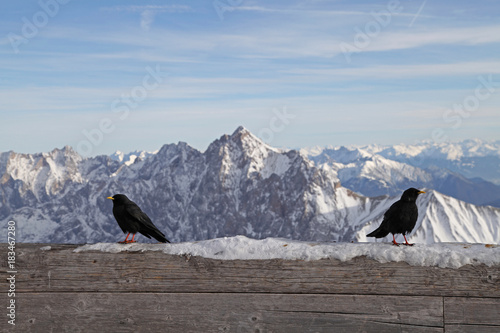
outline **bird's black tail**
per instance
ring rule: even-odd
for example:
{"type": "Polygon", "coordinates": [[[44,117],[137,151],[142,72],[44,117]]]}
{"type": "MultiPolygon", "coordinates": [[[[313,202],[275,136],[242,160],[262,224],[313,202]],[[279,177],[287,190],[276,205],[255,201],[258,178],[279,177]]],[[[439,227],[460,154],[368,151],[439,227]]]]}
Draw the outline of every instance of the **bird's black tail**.
{"type": "Polygon", "coordinates": [[[165,236],[162,232],[155,228],[156,229],[151,229],[149,228],[148,230],[144,232],[145,231],[140,232],[143,233],[146,237],[150,238],[152,237],[158,241],[164,243],[170,243],[170,242],[165,236]]]}
{"type": "Polygon", "coordinates": [[[387,236],[389,233],[390,232],[385,229],[381,227],[383,226],[378,226],[380,227],[368,234],[367,233],[367,237],[371,237],[380,238],[387,236]]]}

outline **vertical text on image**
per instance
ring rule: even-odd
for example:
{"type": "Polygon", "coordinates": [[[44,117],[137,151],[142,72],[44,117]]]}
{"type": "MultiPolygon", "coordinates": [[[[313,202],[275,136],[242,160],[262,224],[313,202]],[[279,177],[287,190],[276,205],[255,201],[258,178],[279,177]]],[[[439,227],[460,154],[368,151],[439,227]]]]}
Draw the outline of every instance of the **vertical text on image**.
{"type": "Polygon", "coordinates": [[[15,298],[16,284],[16,276],[17,272],[16,267],[16,254],[15,250],[16,244],[16,222],[12,220],[7,223],[7,242],[8,246],[7,257],[7,269],[8,279],[7,277],[8,285],[8,295],[9,303],[8,301],[7,311],[8,323],[15,326],[16,312],[16,302],[15,298]]]}

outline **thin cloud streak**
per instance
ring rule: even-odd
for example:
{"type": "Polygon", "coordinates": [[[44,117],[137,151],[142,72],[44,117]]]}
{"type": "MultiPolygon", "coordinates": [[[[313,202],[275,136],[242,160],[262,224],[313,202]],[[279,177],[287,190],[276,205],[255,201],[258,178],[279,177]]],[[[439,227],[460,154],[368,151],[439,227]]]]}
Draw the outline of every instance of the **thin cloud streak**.
{"type": "Polygon", "coordinates": [[[388,32],[384,34],[380,34],[379,38],[364,49],[359,52],[368,51],[385,51],[418,48],[433,45],[477,45],[491,43],[500,43],[500,25],[494,26],[471,27],[465,28],[446,28],[415,32],[411,31],[405,32],[388,32]]]}
{"type": "Polygon", "coordinates": [[[347,78],[356,79],[360,77],[368,77],[371,79],[396,78],[406,79],[414,77],[435,76],[448,76],[469,75],[492,74],[496,74],[500,73],[500,61],[485,61],[481,62],[469,62],[445,64],[431,64],[409,65],[378,65],[369,67],[331,69],[324,68],[318,69],[297,69],[286,71],[287,73],[323,77],[328,77],[334,80],[341,80],[347,78]]]}
{"type": "MultiPolygon", "coordinates": [[[[334,31],[319,31],[315,29],[299,31],[295,31],[293,25],[281,27],[270,31],[258,28],[241,32],[211,30],[203,31],[175,31],[158,28],[153,32],[149,30],[154,20],[155,12],[147,12],[142,21],[143,30],[147,31],[147,36],[133,29],[128,29],[118,33],[114,31],[96,34],[94,31],[57,29],[47,32],[46,38],[55,38],[72,42],[76,40],[95,43],[106,43],[110,45],[149,48],[149,54],[159,54],[168,52],[170,56],[174,54],[193,59],[202,55],[209,56],[222,54],[229,57],[245,59],[284,59],[311,58],[328,59],[342,54],[341,43],[352,43],[356,34],[353,32],[343,36],[333,34],[334,31]],[[266,38],[261,37],[265,32],[266,38]]],[[[358,49],[355,53],[378,52],[385,52],[412,49],[419,49],[434,45],[443,46],[460,46],[467,45],[472,46],[486,44],[500,43],[500,25],[460,28],[429,28],[424,30],[408,29],[404,32],[391,30],[383,31],[372,40],[368,46],[358,49]]]]}
{"type": "Polygon", "coordinates": [[[185,5],[131,5],[127,6],[102,7],[101,10],[110,11],[121,11],[138,12],[142,12],[147,10],[161,12],[168,12],[173,13],[190,11],[192,7],[185,5]]]}

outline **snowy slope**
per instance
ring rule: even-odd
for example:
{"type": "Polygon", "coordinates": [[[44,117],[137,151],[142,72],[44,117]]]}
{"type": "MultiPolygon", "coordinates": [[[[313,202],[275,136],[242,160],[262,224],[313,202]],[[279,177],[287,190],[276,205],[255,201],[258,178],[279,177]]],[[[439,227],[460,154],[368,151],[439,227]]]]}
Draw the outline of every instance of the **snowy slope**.
{"type": "MultiPolygon", "coordinates": [[[[420,195],[417,201],[419,216],[416,226],[408,240],[417,243],[457,242],[476,243],[493,243],[498,244],[500,239],[500,209],[484,206],[477,206],[466,203],[432,190],[424,189],[428,193],[420,195]]],[[[389,235],[383,239],[376,239],[372,237],[366,237],[366,235],[378,227],[382,221],[383,216],[379,216],[376,220],[366,224],[356,235],[357,240],[361,242],[385,242],[392,241],[392,236],[389,235]]],[[[404,238],[400,235],[396,236],[397,242],[404,242],[404,238]]],[[[395,197],[388,203],[391,204],[399,199],[399,197],[395,197]]]]}
{"type": "Polygon", "coordinates": [[[31,154],[17,154],[12,152],[2,153],[0,156],[0,172],[3,176],[2,183],[12,180],[17,181],[22,184],[21,193],[25,193],[29,192],[37,198],[42,197],[46,195],[55,194],[61,191],[67,181],[74,182],[82,182],[82,176],[78,168],[79,164],[83,159],[73,151],[71,147],[66,147],[60,150],[56,149],[49,153],[31,154]]]}
{"type": "MultiPolygon", "coordinates": [[[[356,192],[367,196],[390,195],[396,195],[400,194],[409,187],[423,187],[432,188],[440,192],[464,201],[478,205],[498,205],[500,198],[500,186],[481,179],[468,179],[460,173],[451,171],[436,164],[459,163],[461,157],[474,156],[471,158],[494,158],[494,151],[488,150],[477,157],[470,151],[465,154],[453,144],[447,149],[440,147],[444,152],[433,154],[434,158],[442,158],[432,163],[427,159],[427,168],[419,167],[425,164],[420,160],[419,166],[411,163],[413,155],[418,159],[424,148],[420,146],[413,146],[409,147],[397,146],[385,148],[379,146],[357,147],[341,147],[326,149],[320,152],[316,149],[308,156],[319,165],[329,165],[336,173],[342,185],[356,192]],[[455,159],[451,161],[445,159],[449,157],[455,159]],[[411,158],[400,158],[407,155],[411,158]]],[[[489,164],[489,170],[499,170],[497,163],[489,164]]],[[[476,152],[485,150],[474,147],[476,152]]],[[[308,150],[304,150],[305,154],[309,154],[308,150]]]]}
{"type": "Polygon", "coordinates": [[[447,169],[468,178],[480,178],[500,185],[500,140],[494,141],[484,141],[477,139],[472,139],[459,142],[438,143],[425,141],[414,144],[402,144],[390,146],[377,145],[321,148],[322,147],[305,148],[301,149],[302,153],[308,156],[313,160],[323,163],[328,161],[328,159],[337,161],[344,164],[357,160],[352,156],[361,155],[366,158],[375,155],[423,169],[434,167],[441,169],[447,169]]]}
{"type": "MultiPolygon", "coordinates": [[[[225,135],[214,141],[203,153],[184,143],[164,145],[159,151],[133,163],[124,163],[106,156],[83,158],[68,147],[48,153],[31,155],[9,152],[0,155],[0,220],[4,223],[11,219],[16,221],[18,241],[71,243],[114,242],[122,239],[123,235],[112,215],[112,202],[105,197],[118,193],[125,193],[142,208],[172,242],[210,239],[227,236],[243,235],[253,238],[281,237],[295,240],[348,242],[360,239],[366,227],[378,222],[395,198],[386,196],[366,197],[341,186],[335,166],[323,165],[319,167],[298,151],[277,149],[267,145],[241,126],[231,135],[225,135]]],[[[422,225],[422,239],[426,242],[467,240],[483,243],[499,243],[498,230],[499,210],[491,207],[475,207],[433,192],[418,199],[425,205],[420,208],[432,223],[422,225]],[[473,234],[465,226],[481,230],[473,234]],[[464,223],[464,227],[452,227],[458,223],[464,223]]],[[[140,242],[149,241],[141,236],[137,236],[140,242]]],[[[6,228],[1,228],[0,237],[6,233],[6,228]]]]}
{"type": "Polygon", "coordinates": [[[136,162],[144,160],[153,155],[157,153],[158,151],[149,152],[145,151],[136,151],[128,153],[126,153],[119,151],[117,151],[111,155],[110,156],[111,159],[117,161],[121,164],[130,165],[136,162]]]}
{"type": "Polygon", "coordinates": [[[379,146],[373,145],[364,147],[368,152],[424,169],[431,167],[437,167],[443,169],[447,169],[462,175],[467,178],[480,178],[494,183],[500,186],[500,141],[484,141],[476,139],[452,143],[446,143],[424,142],[412,145],[379,146]]]}

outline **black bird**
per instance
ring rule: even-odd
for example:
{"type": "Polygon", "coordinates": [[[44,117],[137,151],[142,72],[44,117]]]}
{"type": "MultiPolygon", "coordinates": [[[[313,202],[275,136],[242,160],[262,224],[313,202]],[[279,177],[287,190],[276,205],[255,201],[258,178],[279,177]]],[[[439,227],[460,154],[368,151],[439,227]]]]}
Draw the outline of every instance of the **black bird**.
{"type": "Polygon", "coordinates": [[[384,218],[380,226],[374,231],[367,235],[367,237],[372,237],[381,238],[387,236],[390,232],[393,236],[393,245],[399,245],[395,239],[395,234],[403,234],[405,241],[404,245],[408,245],[412,246],[413,244],[408,243],[405,235],[411,232],[415,226],[418,216],[418,211],[416,201],[418,195],[426,192],[413,188],[409,188],[403,192],[400,200],[391,205],[391,206],[384,215],[384,218]]]}
{"type": "Polygon", "coordinates": [[[157,229],[150,219],[139,207],[139,206],[129,199],[126,195],[120,194],[115,194],[114,196],[106,198],[113,200],[113,214],[118,224],[124,233],[128,233],[124,241],[118,243],[134,243],[135,234],[138,232],[149,238],[153,237],[160,242],[166,243],[166,242],[170,243],[162,232],[157,229]],[[133,236],[132,239],[128,241],[128,237],[132,232],[133,236]]]}

